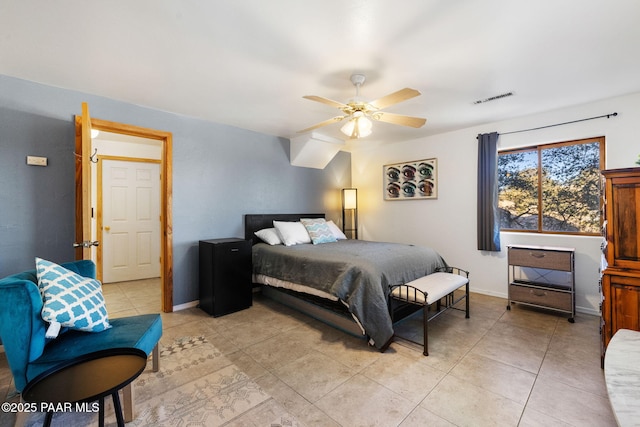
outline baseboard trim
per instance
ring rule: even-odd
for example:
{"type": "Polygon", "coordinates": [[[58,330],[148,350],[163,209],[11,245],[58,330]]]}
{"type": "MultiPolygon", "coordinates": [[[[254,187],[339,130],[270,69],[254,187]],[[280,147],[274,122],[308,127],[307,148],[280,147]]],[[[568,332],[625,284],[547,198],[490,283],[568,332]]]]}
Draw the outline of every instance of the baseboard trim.
{"type": "Polygon", "coordinates": [[[199,304],[199,300],[194,300],[196,301],[193,301],[173,306],[173,311],[179,311],[191,308],[197,307],[199,304]]]}

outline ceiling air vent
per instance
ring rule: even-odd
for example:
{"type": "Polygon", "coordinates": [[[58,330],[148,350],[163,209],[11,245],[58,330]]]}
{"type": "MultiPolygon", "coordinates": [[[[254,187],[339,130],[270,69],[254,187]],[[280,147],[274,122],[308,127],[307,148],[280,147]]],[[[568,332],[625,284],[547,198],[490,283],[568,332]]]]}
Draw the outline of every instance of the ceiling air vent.
{"type": "Polygon", "coordinates": [[[484,99],[478,100],[473,102],[473,104],[480,104],[492,101],[511,96],[515,95],[514,94],[513,92],[508,92],[506,93],[505,93],[489,97],[484,99]]]}

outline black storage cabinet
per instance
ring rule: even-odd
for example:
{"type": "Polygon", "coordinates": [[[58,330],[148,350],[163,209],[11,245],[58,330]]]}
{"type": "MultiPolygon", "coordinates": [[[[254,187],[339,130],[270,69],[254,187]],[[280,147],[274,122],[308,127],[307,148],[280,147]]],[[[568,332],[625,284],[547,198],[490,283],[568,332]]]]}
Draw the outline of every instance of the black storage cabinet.
{"type": "Polygon", "coordinates": [[[252,305],[252,281],[251,274],[252,268],[251,241],[237,238],[225,238],[199,241],[199,292],[200,308],[214,317],[220,316],[248,308],[252,305]]]}

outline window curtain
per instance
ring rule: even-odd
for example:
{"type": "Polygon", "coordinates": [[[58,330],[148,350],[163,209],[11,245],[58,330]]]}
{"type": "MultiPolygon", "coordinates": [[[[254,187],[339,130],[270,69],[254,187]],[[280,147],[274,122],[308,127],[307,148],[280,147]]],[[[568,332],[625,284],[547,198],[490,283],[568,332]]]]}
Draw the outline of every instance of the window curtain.
{"type": "Polygon", "coordinates": [[[496,132],[478,135],[478,169],[477,192],[477,236],[478,250],[489,251],[500,251],[500,228],[498,206],[498,176],[497,172],[498,162],[497,143],[499,134],[496,132]]]}

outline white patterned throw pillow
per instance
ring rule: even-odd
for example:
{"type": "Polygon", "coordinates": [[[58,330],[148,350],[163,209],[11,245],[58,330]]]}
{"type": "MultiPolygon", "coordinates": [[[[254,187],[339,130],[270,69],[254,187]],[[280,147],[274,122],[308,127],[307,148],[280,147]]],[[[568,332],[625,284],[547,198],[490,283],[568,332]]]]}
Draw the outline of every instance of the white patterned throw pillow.
{"type": "Polygon", "coordinates": [[[61,327],[90,332],[100,332],[111,327],[108,320],[107,312],[100,282],[94,279],[84,277],[47,260],[36,258],[36,266],[38,285],[44,303],[41,315],[43,319],[51,324],[46,334],[47,338],[56,338],[61,327]]]}
{"type": "Polygon", "coordinates": [[[300,220],[307,230],[308,233],[312,240],[313,244],[332,243],[337,241],[336,237],[335,237],[324,218],[302,218],[300,220]]]}

